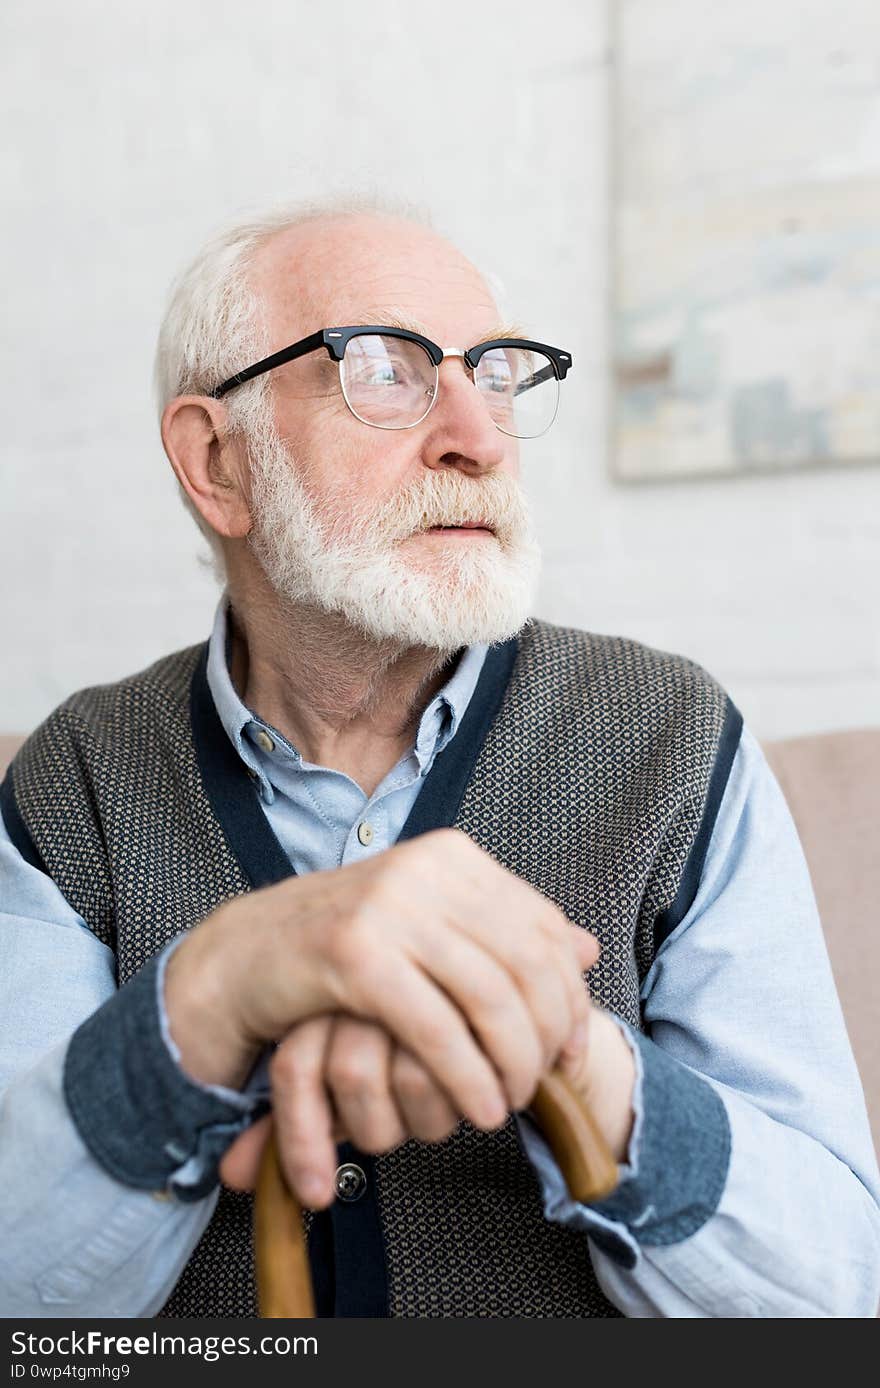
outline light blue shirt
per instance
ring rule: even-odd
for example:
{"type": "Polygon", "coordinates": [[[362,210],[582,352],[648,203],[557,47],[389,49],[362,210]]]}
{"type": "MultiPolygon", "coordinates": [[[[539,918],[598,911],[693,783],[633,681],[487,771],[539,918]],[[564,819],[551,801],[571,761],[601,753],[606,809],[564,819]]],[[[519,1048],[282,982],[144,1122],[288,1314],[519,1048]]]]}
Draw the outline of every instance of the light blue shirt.
{"type": "MultiPolygon", "coordinates": [[[[662,946],[642,987],[643,1014],[652,1042],[711,1082],[724,1103],[731,1131],[731,1162],[718,1208],[696,1233],[674,1244],[641,1246],[634,1230],[570,1201],[545,1145],[529,1124],[522,1123],[524,1142],[543,1184],[546,1214],[583,1229],[600,1283],[610,1299],[628,1316],[873,1316],[880,1293],[880,1184],[859,1082],[840,1011],[803,856],[787,807],[756,742],[746,729],[735,757],[694,902],[685,919],[662,946]],[[633,1267],[625,1268],[592,1240],[609,1233],[632,1249],[633,1267]]],[[[61,1089],[67,1042],[79,1024],[116,991],[114,959],[45,876],[22,860],[0,823],[0,1314],[8,1316],[151,1316],[163,1305],[214,1210],[216,1192],[192,1204],[122,1186],[91,1157],[71,1120],[61,1089]]],[[[225,607],[221,601],[211,639],[207,680],[226,732],[258,784],[266,816],[297,872],[331,868],[382,851],[394,842],[435,758],[457,730],[480,674],[486,647],[470,647],[420,720],[415,744],[369,797],[344,773],[305,763],[290,743],[240,703],[225,661],[225,607]]],[[[637,1178],[640,1152],[641,1076],[625,1179],[637,1178]]]]}

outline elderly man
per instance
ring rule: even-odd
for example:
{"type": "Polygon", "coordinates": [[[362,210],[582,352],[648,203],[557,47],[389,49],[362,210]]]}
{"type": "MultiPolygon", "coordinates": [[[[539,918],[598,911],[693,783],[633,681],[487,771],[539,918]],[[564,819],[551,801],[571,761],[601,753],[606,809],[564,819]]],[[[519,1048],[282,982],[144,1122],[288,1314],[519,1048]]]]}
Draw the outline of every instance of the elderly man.
{"type": "Polygon", "coordinates": [[[327,210],[242,224],[208,247],[180,283],[163,326],[158,367],[164,445],[186,499],[223,566],[226,586],[210,640],[116,684],[75,694],[29,739],[4,783],[2,1105],[0,1286],[6,1315],[253,1315],[250,1197],[270,1093],[284,1168],[310,1215],[310,1251],[320,1315],[677,1316],[873,1315],[878,1290],[877,1176],[861,1096],[796,835],[758,748],[722,689],[693,663],[631,643],[530,620],[539,558],[518,479],[519,447],[551,425],[571,357],[502,322],[484,279],[458,251],[421,224],[385,213],[327,210]],[[542,1074],[557,1062],[588,1101],[621,1170],[617,1190],[591,1207],[573,1203],[526,1109],[542,1074]]]}

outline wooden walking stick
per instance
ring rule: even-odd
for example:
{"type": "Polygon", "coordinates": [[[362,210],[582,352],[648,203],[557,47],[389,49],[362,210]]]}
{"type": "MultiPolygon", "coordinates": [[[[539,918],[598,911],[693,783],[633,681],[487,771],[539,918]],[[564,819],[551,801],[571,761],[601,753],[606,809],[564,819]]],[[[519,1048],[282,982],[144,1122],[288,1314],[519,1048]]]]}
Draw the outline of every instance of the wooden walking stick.
{"type": "MultiPolygon", "coordinates": [[[[256,1193],[255,1212],[255,1257],[260,1317],[266,1318],[313,1318],[315,1312],[309,1264],[303,1233],[301,1208],[283,1178],[273,1130],[263,1155],[256,1193]]],[[[615,1188],[618,1178],[617,1165],[585,1101],[557,1068],[539,1084],[530,1108],[551,1149],[573,1199],[584,1204],[603,1198],[615,1188]]]]}

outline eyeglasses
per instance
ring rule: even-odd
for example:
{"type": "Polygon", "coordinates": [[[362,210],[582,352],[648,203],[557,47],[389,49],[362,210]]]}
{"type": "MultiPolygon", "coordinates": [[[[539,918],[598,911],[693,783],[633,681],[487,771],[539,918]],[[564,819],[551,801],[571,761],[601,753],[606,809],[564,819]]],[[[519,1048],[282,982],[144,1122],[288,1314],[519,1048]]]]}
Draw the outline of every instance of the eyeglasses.
{"type": "Polygon", "coordinates": [[[444,349],[420,334],[404,329],[379,326],[354,326],[323,329],[233,375],[210,393],[215,398],[275,368],[323,348],[338,365],[341,388],[348,407],[358,420],[373,427],[398,430],[415,427],[426,417],[436,402],[439,386],[439,368],[444,359],[460,357],[499,431],[514,438],[535,438],[548,431],[558,410],[559,384],[571,366],[571,356],[554,347],[524,339],[502,338],[486,341],[468,349],[444,349]]]}

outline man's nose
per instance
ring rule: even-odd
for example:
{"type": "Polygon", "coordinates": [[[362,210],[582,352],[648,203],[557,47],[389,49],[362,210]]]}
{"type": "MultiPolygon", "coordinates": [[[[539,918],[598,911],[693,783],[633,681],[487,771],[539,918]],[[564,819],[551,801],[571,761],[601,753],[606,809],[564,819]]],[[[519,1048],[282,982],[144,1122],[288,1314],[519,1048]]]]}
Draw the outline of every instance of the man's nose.
{"type": "Polygon", "coordinates": [[[440,467],[454,463],[466,470],[482,472],[496,468],[504,462],[513,441],[499,431],[481,394],[474,383],[470,372],[460,358],[452,358],[443,362],[439,368],[438,397],[426,420],[428,432],[423,451],[424,460],[429,466],[440,467]]]}

